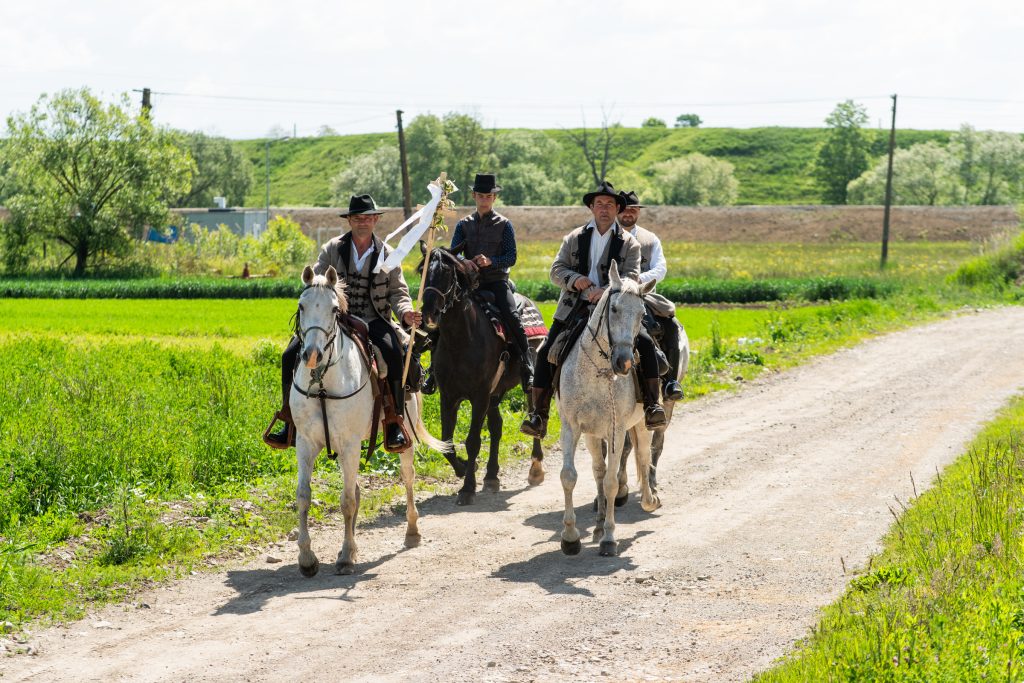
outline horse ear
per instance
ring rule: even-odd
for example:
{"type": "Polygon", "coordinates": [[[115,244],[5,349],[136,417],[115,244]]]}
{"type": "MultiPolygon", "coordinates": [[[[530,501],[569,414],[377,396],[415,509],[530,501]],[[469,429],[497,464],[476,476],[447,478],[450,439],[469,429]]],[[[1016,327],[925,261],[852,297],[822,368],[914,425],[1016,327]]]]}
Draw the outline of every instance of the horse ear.
{"type": "Polygon", "coordinates": [[[621,288],[621,280],[618,269],[617,262],[614,258],[611,262],[609,270],[609,284],[615,289],[621,288]]]}
{"type": "Polygon", "coordinates": [[[314,276],[314,272],[311,266],[307,265],[304,269],[302,273],[302,281],[305,286],[309,286],[312,282],[314,276]]]}
{"type": "Polygon", "coordinates": [[[327,281],[328,286],[334,288],[338,281],[338,275],[333,265],[329,266],[325,274],[327,281]]]}
{"type": "Polygon", "coordinates": [[[426,256],[426,245],[424,241],[420,239],[419,244],[420,250],[422,255],[426,256]]]}
{"type": "Polygon", "coordinates": [[[649,293],[655,289],[657,281],[652,279],[641,285],[640,292],[641,296],[645,295],[649,293]]]}

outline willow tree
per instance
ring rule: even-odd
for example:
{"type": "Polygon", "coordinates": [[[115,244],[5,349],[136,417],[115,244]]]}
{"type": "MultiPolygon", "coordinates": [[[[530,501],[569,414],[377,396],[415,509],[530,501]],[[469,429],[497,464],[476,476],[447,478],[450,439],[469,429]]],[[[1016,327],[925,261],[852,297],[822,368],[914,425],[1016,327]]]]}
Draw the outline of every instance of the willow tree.
{"type": "Polygon", "coordinates": [[[177,144],[171,131],[153,125],[146,116],[132,114],[126,94],[119,103],[104,104],[87,89],[61,91],[53,96],[43,95],[29,111],[8,117],[8,143],[5,148],[17,189],[7,203],[13,215],[27,226],[32,236],[61,243],[69,250],[65,262],[74,259],[74,276],[82,276],[91,260],[101,253],[124,254],[132,236],[140,236],[147,225],[164,225],[168,216],[168,201],[189,191],[194,166],[187,152],[177,144]]]}

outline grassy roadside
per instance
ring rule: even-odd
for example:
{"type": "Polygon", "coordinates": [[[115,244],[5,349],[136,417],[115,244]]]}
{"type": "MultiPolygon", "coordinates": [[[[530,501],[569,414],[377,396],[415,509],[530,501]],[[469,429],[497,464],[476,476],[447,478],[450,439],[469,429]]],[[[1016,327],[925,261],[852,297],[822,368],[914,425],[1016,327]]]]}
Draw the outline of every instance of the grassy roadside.
{"type": "Polygon", "coordinates": [[[932,488],[911,501],[884,540],[884,549],[850,584],[845,594],[827,609],[809,637],[773,669],[755,678],[758,682],[817,681],[916,681],[1021,680],[1024,675],[1024,532],[1024,399],[1021,395],[982,431],[965,455],[946,468],[932,488]]]}

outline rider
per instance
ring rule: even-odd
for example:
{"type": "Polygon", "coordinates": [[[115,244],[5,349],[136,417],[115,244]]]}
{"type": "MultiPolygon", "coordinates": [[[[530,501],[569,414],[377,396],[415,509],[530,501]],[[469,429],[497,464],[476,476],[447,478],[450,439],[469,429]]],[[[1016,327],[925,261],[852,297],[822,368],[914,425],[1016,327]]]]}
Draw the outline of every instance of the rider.
{"type": "MultiPolygon", "coordinates": [[[[664,279],[667,273],[667,264],[660,238],[651,231],[637,224],[640,212],[644,206],[640,204],[637,194],[633,191],[621,193],[625,203],[625,207],[618,217],[619,224],[638,240],[641,248],[640,284],[653,280],[659,282],[664,279]]],[[[679,329],[675,322],[675,304],[663,296],[652,292],[644,297],[647,310],[659,324],[662,330],[662,346],[670,365],[662,386],[663,395],[668,400],[679,400],[683,398],[682,388],[676,378],[680,361],[679,348],[679,329]]]]}
{"type": "MultiPolygon", "coordinates": [[[[477,173],[472,189],[472,195],[477,211],[455,224],[450,250],[454,253],[462,252],[460,257],[469,268],[479,272],[479,282],[478,289],[488,291],[493,294],[508,336],[518,351],[521,363],[521,380],[525,391],[532,383],[533,369],[528,342],[509,281],[509,270],[517,262],[517,249],[514,229],[509,219],[493,210],[493,205],[501,188],[496,182],[496,175],[477,173]]],[[[432,372],[424,383],[423,393],[432,393],[435,388],[432,372]]]]}
{"type": "MultiPolygon", "coordinates": [[[[391,250],[373,232],[381,214],[370,194],[351,196],[348,211],[339,215],[347,219],[351,231],[324,243],[313,270],[322,275],[332,265],[346,284],[349,313],[362,319],[368,324],[369,338],[382,354],[387,366],[387,375],[394,400],[396,414],[404,415],[405,395],[402,379],[404,364],[403,350],[392,316],[392,312],[407,326],[421,323],[420,313],[414,311],[408,288],[400,267],[386,272],[372,272],[378,262],[387,258],[391,250]]],[[[295,335],[282,357],[282,408],[276,417],[285,423],[284,428],[265,437],[267,445],[282,449],[294,445],[288,441],[289,428],[292,424],[289,397],[295,366],[300,348],[300,340],[295,335]]],[[[398,422],[389,422],[385,430],[385,447],[390,450],[401,450],[409,446],[398,422]]]]}
{"type": "MultiPolygon", "coordinates": [[[[583,202],[591,211],[594,217],[587,224],[573,230],[563,239],[560,250],[550,269],[550,281],[562,290],[547,339],[540,349],[534,378],[533,399],[534,410],[521,425],[520,430],[529,437],[542,438],[546,435],[554,367],[547,359],[550,346],[562,331],[571,327],[576,316],[588,315],[593,305],[599,301],[607,286],[610,263],[614,259],[623,278],[639,279],[641,251],[639,242],[618,224],[617,215],[625,206],[625,199],[605,180],[596,190],[584,195],[583,202]]],[[[648,429],[662,429],[668,422],[659,400],[660,383],[655,344],[642,329],[636,340],[636,347],[640,354],[643,379],[641,385],[645,410],[645,423],[648,429]]]]}

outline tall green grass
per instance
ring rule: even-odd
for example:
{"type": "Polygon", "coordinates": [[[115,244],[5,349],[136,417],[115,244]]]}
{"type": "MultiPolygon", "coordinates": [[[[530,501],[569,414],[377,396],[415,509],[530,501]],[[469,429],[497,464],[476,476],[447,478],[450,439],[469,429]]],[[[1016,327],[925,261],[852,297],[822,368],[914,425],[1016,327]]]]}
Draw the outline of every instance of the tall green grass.
{"type": "Polygon", "coordinates": [[[1024,505],[1024,398],[1018,398],[981,434],[965,455],[943,472],[933,488],[916,498],[899,517],[884,542],[884,549],[855,580],[840,600],[828,607],[811,634],[782,664],[754,679],[762,682],[809,681],[1018,681],[1024,678],[1024,505]]]}

